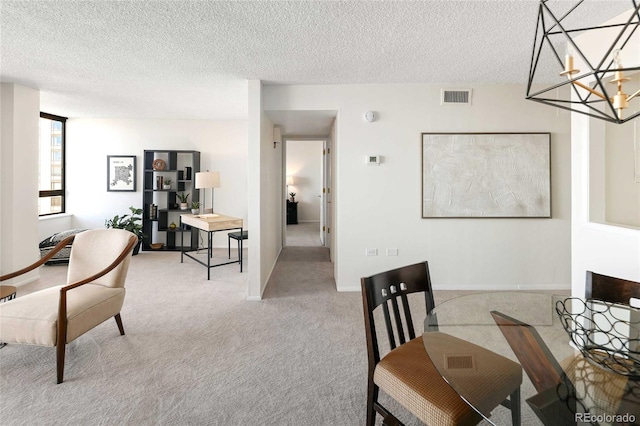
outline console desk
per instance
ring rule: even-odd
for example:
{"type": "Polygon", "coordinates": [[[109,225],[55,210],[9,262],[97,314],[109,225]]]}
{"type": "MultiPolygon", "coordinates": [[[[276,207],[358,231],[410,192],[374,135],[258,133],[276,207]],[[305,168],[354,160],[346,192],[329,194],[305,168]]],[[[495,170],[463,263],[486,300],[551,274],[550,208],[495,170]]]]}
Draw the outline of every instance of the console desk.
{"type": "Polygon", "coordinates": [[[184,260],[184,255],[207,267],[207,279],[210,280],[210,269],[214,267],[236,263],[240,263],[240,272],[242,272],[242,251],[239,251],[239,259],[212,265],[211,262],[212,254],[213,234],[217,231],[237,230],[243,231],[243,219],[219,214],[204,214],[200,215],[188,214],[180,214],[181,246],[181,264],[184,260]],[[187,250],[183,243],[186,226],[190,226],[206,232],[208,236],[207,251],[207,261],[206,263],[190,254],[196,250],[187,250]]]}

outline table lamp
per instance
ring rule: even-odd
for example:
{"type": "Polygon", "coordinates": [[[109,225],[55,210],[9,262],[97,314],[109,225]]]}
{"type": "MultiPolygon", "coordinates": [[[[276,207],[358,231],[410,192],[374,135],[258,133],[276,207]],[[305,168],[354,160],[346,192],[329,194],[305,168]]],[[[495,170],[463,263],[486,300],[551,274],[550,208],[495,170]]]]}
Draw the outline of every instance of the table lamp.
{"type": "Polygon", "coordinates": [[[205,208],[206,198],[206,191],[203,200],[202,209],[203,213],[213,213],[214,203],[214,187],[220,187],[220,177],[219,172],[213,172],[208,171],[204,172],[199,172],[195,174],[195,189],[204,189],[211,188],[212,194],[212,205],[210,211],[205,208]]]}
{"type": "Polygon", "coordinates": [[[286,178],[286,189],[287,197],[284,198],[286,198],[288,197],[289,189],[289,185],[294,185],[294,176],[292,175],[287,175],[286,178]]]}

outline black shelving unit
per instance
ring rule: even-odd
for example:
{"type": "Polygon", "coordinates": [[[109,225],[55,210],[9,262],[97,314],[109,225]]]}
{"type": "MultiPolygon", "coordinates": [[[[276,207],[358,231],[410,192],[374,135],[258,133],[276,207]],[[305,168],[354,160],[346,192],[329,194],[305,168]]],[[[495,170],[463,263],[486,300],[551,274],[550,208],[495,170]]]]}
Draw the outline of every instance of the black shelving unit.
{"type": "MultiPolygon", "coordinates": [[[[190,209],[180,210],[177,194],[182,192],[189,193],[189,207],[193,201],[199,201],[199,191],[195,189],[195,173],[200,172],[200,152],[196,151],[176,150],[144,150],[143,207],[144,211],[142,220],[143,230],[147,237],[143,238],[142,251],[152,250],[151,243],[165,243],[161,250],[172,251],[179,251],[182,247],[177,245],[180,228],[180,214],[190,213],[190,209]],[[163,181],[171,179],[171,189],[164,189],[159,182],[161,176],[163,181]],[[159,163],[161,159],[165,167],[161,170],[154,167],[154,163],[159,163]],[[151,208],[152,204],[157,207],[154,213],[151,208]],[[171,228],[171,223],[176,224],[175,228],[171,228]]],[[[189,239],[185,233],[185,243],[190,242],[189,249],[194,250],[198,248],[198,230],[192,230],[189,239]]],[[[190,230],[191,226],[185,229],[190,230]]]]}

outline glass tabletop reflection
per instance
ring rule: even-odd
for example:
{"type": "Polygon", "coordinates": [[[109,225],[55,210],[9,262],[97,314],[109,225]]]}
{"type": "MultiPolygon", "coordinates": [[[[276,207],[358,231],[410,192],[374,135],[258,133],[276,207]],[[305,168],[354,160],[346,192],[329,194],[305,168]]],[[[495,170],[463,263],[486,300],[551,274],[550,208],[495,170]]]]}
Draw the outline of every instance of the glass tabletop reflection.
{"type": "Polygon", "coordinates": [[[602,368],[583,356],[563,326],[563,322],[555,309],[559,302],[565,304],[569,310],[576,309],[576,304],[568,296],[541,292],[510,291],[476,293],[450,299],[441,303],[425,318],[423,339],[426,350],[439,373],[464,400],[491,423],[491,411],[495,405],[486,405],[486,394],[491,391],[484,383],[483,375],[492,375],[506,374],[499,367],[495,357],[486,355],[486,350],[512,361],[520,362],[490,312],[496,311],[530,326],[539,336],[550,357],[561,369],[561,384],[541,393],[539,382],[536,386],[524,372],[521,388],[522,411],[531,408],[543,424],[572,420],[572,424],[615,424],[620,415],[627,414],[635,418],[630,424],[640,420],[640,392],[636,378],[623,376],[602,368]]]}

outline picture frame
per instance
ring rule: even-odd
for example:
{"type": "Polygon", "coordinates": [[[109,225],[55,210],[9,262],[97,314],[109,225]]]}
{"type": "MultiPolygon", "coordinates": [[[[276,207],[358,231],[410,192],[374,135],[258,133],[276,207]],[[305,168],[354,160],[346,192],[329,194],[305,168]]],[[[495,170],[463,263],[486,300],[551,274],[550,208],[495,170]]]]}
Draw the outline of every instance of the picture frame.
{"type": "Polygon", "coordinates": [[[136,190],[137,179],[136,166],[136,155],[107,155],[107,191],[112,192],[135,192],[136,190]]]}
{"type": "Polygon", "coordinates": [[[422,218],[551,218],[551,178],[550,133],[421,133],[422,151],[422,218]]]}

